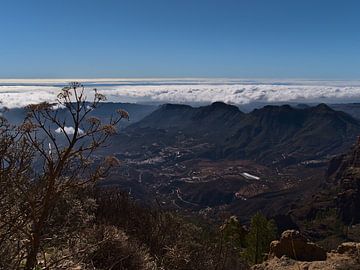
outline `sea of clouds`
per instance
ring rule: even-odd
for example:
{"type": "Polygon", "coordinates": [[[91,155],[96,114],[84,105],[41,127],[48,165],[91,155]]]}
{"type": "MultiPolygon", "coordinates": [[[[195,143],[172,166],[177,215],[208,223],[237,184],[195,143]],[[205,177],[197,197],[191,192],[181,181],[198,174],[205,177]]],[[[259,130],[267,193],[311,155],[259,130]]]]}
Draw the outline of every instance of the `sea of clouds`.
{"type": "MultiPolygon", "coordinates": [[[[221,101],[238,105],[244,105],[254,103],[282,103],[287,102],[310,103],[329,103],[360,102],[360,81],[326,81],[304,80],[265,80],[258,79],[254,80],[238,79],[77,79],[85,85],[87,97],[91,98],[93,94],[92,88],[97,88],[101,93],[105,94],[110,102],[124,102],[147,103],[173,103],[204,104],[221,101]]],[[[22,107],[29,104],[44,102],[54,102],[61,88],[74,79],[0,79],[0,100],[3,106],[10,108],[22,107]]]]}

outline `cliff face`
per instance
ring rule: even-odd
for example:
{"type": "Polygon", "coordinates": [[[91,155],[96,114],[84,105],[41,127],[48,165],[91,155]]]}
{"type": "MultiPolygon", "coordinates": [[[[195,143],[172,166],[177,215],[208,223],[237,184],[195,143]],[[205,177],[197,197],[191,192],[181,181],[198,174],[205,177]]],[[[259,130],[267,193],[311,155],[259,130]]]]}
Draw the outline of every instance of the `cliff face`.
{"type": "Polygon", "coordinates": [[[358,140],[351,148],[348,152],[331,160],[325,177],[320,186],[314,189],[314,194],[310,197],[305,197],[297,202],[289,212],[289,216],[297,225],[299,229],[304,235],[324,248],[328,251],[334,249],[341,243],[350,241],[355,242],[360,242],[360,140],[358,140]]]}
{"type": "Polygon", "coordinates": [[[328,183],[336,185],[337,195],[335,199],[335,203],[340,219],[346,224],[356,224],[360,222],[360,137],[358,141],[348,153],[332,161],[329,167],[328,174],[328,183]]]}
{"type": "MultiPolygon", "coordinates": [[[[326,213],[334,213],[337,219],[346,225],[352,225],[360,223],[360,138],[347,153],[336,157],[330,161],[324,183],[317,189],[312,198],[306,198],[297,204],[290,213],[300,225],[305,221],[314,221],[326,213]]],[[[327,227],[326,221],[322,221],[327,227]]],[[[313,232],[319,230],[313,228],[313,232]]]]}

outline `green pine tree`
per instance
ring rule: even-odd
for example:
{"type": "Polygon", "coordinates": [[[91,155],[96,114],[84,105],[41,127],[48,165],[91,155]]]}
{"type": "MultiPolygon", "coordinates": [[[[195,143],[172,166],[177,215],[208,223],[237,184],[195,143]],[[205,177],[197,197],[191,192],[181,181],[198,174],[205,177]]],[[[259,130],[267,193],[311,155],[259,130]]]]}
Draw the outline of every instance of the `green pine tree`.
{"type": "Polygon", "coordinates": [[[236,217],[237,216],[230,216],[232,217],[228,218],[220,228],[221,231],[225,241],[232,244],[235,248],[240,249],[244,247],[245,245],[245,241],[246,231],[236,217]]]}
{"type": "Polygon", "coordinates": [[[264,256],[269,250],[270,245],[271,241],[276,238],[276,226],[273,221],[267,220],[261,213],[257,213],[252,217],[251,221],[250,230],[246,238],[247,247],[244,254],[247,260],[251,263],[257,264],[263,261],[264,256]]]}

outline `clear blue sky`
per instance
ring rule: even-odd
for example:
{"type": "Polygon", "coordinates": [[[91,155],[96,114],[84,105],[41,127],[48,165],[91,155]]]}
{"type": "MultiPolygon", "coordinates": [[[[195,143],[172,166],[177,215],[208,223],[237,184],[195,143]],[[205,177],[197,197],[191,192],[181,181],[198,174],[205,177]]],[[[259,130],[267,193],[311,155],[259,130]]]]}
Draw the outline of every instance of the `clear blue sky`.
{"type": "Polygon", "coordinates": [[[0,0],[0,77],[199,77],[248,77],[293,78],[360,79],[360,1],[356,0],[118,0],[0,0]]]}

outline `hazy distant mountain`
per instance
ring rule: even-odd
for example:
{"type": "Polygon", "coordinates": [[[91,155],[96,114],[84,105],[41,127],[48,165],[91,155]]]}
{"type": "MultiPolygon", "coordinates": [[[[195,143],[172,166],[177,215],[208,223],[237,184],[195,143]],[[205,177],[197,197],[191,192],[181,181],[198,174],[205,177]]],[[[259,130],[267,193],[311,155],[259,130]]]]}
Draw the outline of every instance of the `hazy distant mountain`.
{"type": "MultiPolygon", "coordinates": [[[[123,127],[136,122],[140,120],[152,112],[157,109],[157,106],[149,105],[138,104],[128,103],[115,103],[107,102],[105,103],[101,103],[97,109],[92,112],[92,115],[97,117],[101,120],[105,122],[109,120],[112,114],[116,114],[116,110],[121,108],[127,111],[130,115],[130,121],[122,121],[121,126],[123,127]]],[[[22,122],[26,116],[26,112],[24,108],[13,108],[3,114],[10,122],[14,124],[18,124],[22,122]]],[[[59,116],[64,118],[66,114],[66,110],[58,109],[59,116]]]]}
{"type": "Polygon", "coordinates": [[[332,104],[329,106],[335,110],[341,111],[345,112],[349,114],[355,118],[360,119],[360,103],[348,103],[344,104],[332,104]]]}

